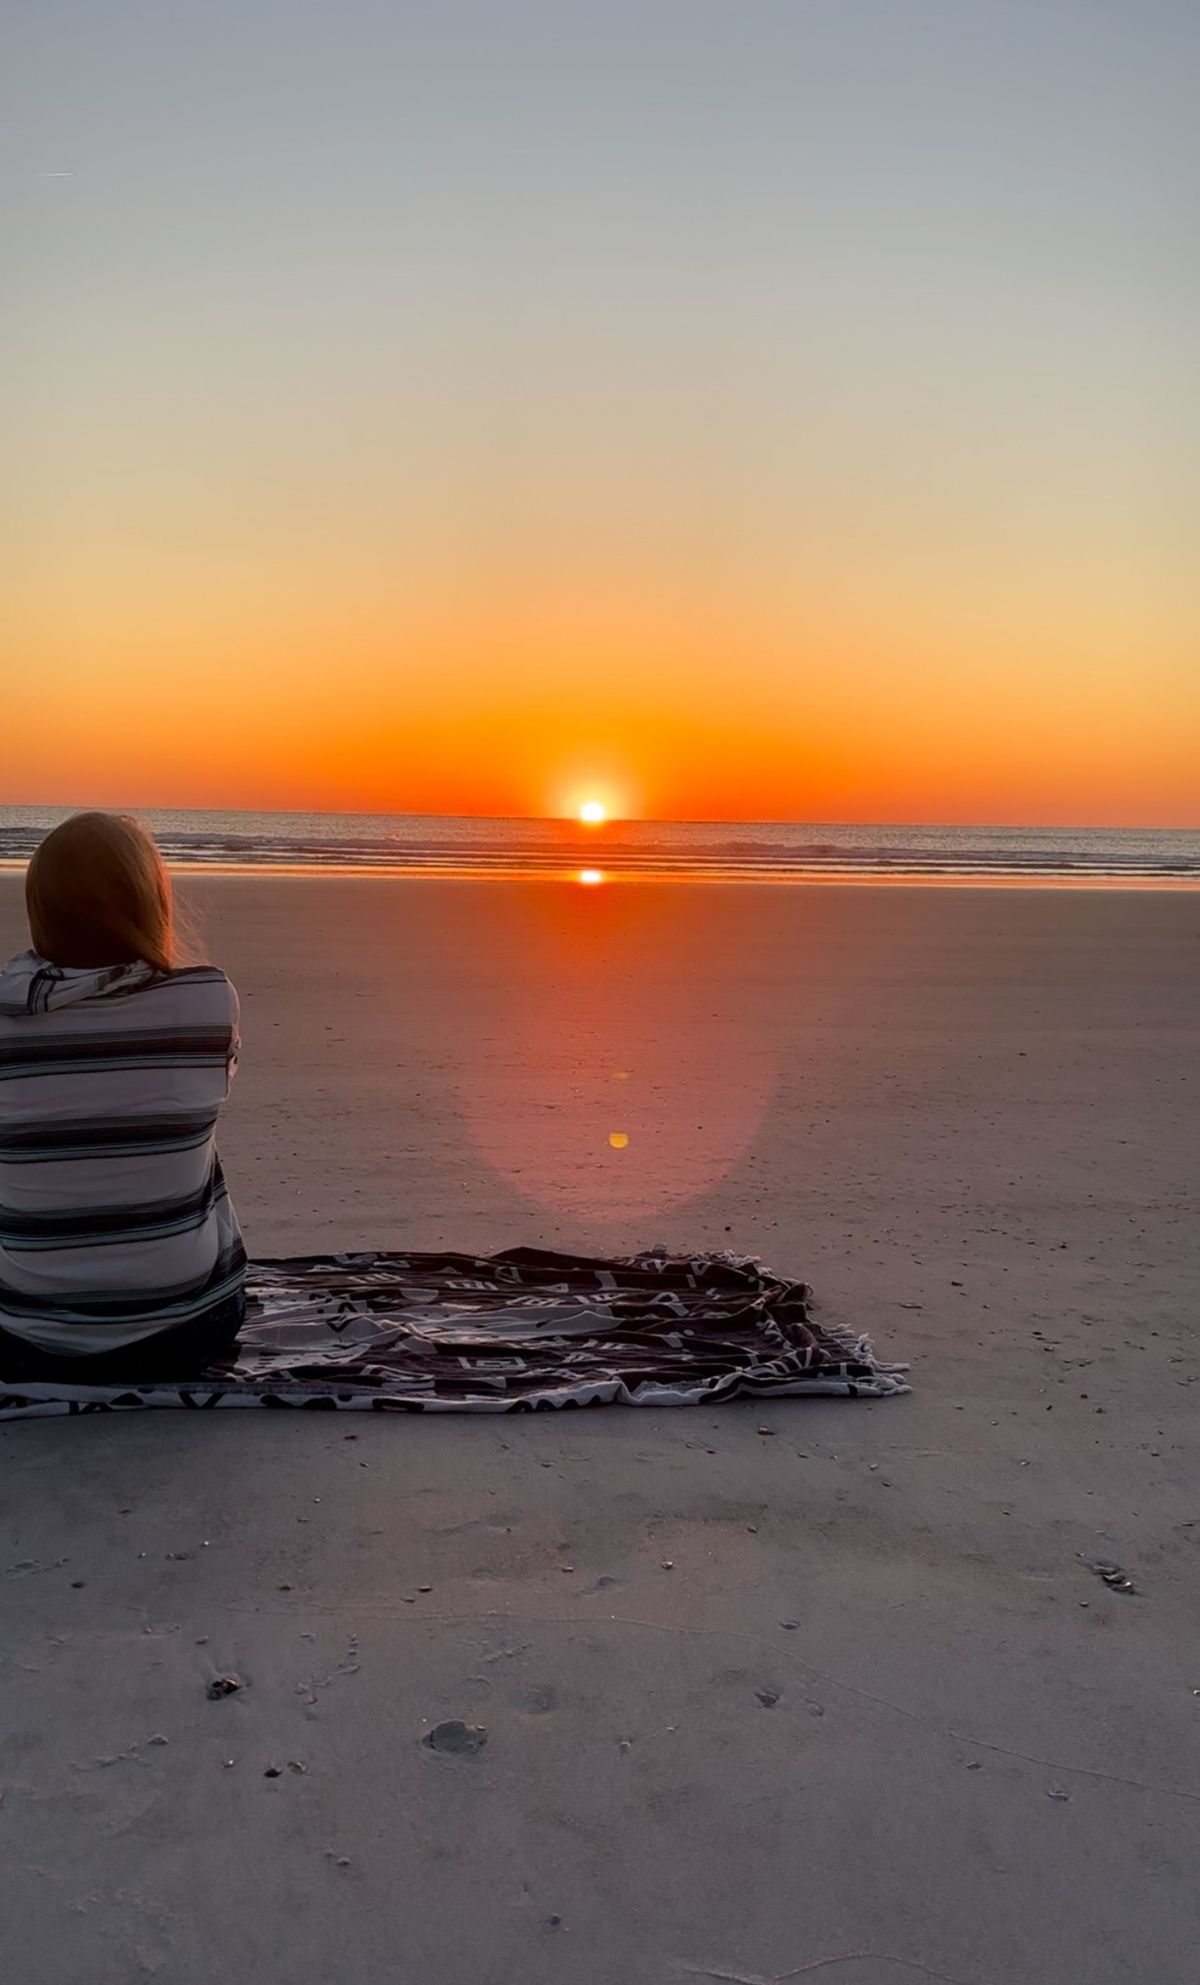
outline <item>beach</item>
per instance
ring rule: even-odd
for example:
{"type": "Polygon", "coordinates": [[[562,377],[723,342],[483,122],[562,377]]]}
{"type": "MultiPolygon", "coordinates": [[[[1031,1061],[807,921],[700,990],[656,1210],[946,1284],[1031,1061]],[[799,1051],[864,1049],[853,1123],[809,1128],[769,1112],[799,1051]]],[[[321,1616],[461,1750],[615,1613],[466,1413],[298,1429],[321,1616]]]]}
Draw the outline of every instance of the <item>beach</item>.
{"type": "MultiPolygon", "coordinates": [[[[363,1248],[731,1249],[812,1284],[819,1312],[912,1364],[910,1397],[501,1418],[151,1414],[0,1426],[0,1728],[5,1937],[30,1985],[182,1981],[637,1985],[829,1975],[842,1985],[1190,1982],[1200,1933],[1200,1728],[1196,1134],[1200,893],[1177,891],[520,883],[188,876],[183,893],[200,934],[241,992],[243,1056],[220,1145],[252,1256],[363,1248]],[[477,1753],[439,1756],[421,1738],[451,1717],[487,1729],[477,1753]],[[244,1685],[221,1701],[205,1691],[224,1672],[244,1685]]],[[[0,953],[23,947],[19,877],[0,875],[0,953]]]]}

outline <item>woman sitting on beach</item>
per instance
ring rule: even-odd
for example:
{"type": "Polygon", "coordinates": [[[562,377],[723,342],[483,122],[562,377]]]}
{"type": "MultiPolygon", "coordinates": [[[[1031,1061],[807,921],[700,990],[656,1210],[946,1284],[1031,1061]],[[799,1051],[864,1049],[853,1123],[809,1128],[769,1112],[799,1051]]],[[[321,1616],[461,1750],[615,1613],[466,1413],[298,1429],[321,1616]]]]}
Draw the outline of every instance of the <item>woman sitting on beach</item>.
{"type": "Polygon", "coordinates": [[[211,1362],[229,1359],[244,1312],[245,1252],[213,1139],[218,1112],[227,1096],[239,1049],[237,993],[217,967],[179,963],[169,877],[154,843],[131,818],[89,811],[66,821],[44,838],[28,867],[26,901],[33,947],[0,970],[0,1379],[132,1382],[193,1377],[211,1362]]]}

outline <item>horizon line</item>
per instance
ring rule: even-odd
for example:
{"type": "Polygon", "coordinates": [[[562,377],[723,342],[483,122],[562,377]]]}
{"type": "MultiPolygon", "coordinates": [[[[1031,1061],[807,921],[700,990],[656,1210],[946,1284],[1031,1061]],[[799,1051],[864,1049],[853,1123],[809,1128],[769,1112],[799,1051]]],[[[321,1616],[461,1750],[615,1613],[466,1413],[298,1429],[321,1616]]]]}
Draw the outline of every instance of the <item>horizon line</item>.
{"type": "Polygon", "coordinates": [[[436,812],[421,810],[235,805],[209,806],[149,803],[103,806],[43,800],[23,802],[0,802],[0,812],[52,811],[69,813],[91,811],[197,814],[250,814],[284,818],[401,819],[409,820],[488,821],[510,824],[547,823],[586,829],[590,838],[600,839],[608,828],[625,825],[738,826],[779,826],[803,828],[952,828],[1007,832],[1200,833],[1200,821],[1187,826],[1146,823],[1083,822],[1057,823],[1036,820],[868,819],[821,819],[783,815],[742,816],[612,815],[592,826],[572,814],[527,814],[436,812]]]}

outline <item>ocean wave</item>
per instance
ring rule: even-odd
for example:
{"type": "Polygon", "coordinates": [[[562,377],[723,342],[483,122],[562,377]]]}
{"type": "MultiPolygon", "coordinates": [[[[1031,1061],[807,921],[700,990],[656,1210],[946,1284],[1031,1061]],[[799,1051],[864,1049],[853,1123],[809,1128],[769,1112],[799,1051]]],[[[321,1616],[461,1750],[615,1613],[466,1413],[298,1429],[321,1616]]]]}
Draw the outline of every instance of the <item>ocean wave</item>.
{"type": "MultiPolygon", "coordinates": [[[[1200,834],[1176,830],[1082,830],[942,827],[800,826],[796,823],[734,823],[723,833],[715,823],[617,822],[595,832],[572,822],[333,815],[285,815],[145,812],[143,816],[173,868],[247,872],[312,871],[402,875],[547,876],[597,868],[608,878],[635,876],[666,881],[699,877],[751,882],[822,878],[997,882],[1200,882],[1200,834]]],[[[22,866],[62,809],[0,808],[0,866],[22,866]]]]}

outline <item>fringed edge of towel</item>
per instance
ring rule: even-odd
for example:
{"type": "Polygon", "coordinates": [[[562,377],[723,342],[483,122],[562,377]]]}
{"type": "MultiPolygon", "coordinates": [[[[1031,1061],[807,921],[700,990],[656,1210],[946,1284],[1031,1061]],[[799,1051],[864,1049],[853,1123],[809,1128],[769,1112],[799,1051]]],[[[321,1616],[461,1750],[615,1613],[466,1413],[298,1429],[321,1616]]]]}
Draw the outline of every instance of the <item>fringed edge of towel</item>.
{"type": "Polygon", "coordinates": [[[187,1383],[100,1387],[55,1383],[0,1386],[0,1420],[164,1408],[207,1410],[230,1407],[419,1414],[521,1413],[569,1410],[608,1404],[636,1406],[687,1407],[796,1396],[885,1397],[909,1393],[903,1366],[877,1365],[859,1375],[756,1380],[752,1374],[738,1375],[726,1391],[693,1391],[647,1381],[631,1391],[622,1381],[606,1380],[556,1392],[548,1390],[515,1399],[508,1397],[462,1399],[326,1382],[243,1380],[231,1384],[218,1379],[187,1383]]]}

